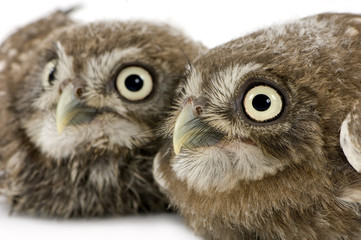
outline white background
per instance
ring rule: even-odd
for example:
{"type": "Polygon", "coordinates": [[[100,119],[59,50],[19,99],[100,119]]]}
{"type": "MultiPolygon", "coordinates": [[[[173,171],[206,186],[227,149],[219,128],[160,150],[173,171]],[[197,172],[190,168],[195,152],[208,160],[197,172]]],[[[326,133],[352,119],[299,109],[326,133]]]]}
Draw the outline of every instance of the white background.
{"type": "MultiPolygon", "coordinates": [[[[286,21],[321,12],[346,12],[361,13],[361,0],[344,0],[340,1],[328,0],[319,1],[315,0],[292,1],[270,0],[260,1],[250,0],[246,1],[236,0],[207,1],[185,0],[119,0],[115,1],[105,0],[97,1],[61,0],[32,0],[28,1],[12,0],[3,1],[0,10],[0,42],[17,28],[49,13],[58,8],[66,9],[75,5],[80,5],[84,7],[73,14],[74,19],[85,22],[99,20],[120,20],[137,19],[157,21],[165,21],[182,29],[190,36],[196,40],[201,41],[208,47],[212,47],[258,29],[286,21]]],[[[84,239],[90,240],[95,239],[99,240],[106,239],[129,239],[136,240],[145,239],[170,240],[198,239],[183,223],[180,217],[173,215],[152,215],[139,217],[135,216],[113,218],[109,219],[60,220],[43,219],[13,215],[9,216],[9,205],[0,197],[0,240],[21,239],[57,240],[84,239]]]]}

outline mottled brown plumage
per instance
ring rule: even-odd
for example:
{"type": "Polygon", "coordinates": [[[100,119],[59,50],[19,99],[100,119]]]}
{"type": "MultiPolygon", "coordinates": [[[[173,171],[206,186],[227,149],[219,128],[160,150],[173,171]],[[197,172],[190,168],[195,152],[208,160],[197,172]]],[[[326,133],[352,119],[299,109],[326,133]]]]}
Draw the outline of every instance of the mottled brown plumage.
{"type": "Polygon", "coordinates": [[[268,28],[229,42],[208,51],[190,66],[186,84],[179,90],[181,95],[172,114],[164,128],[165,145],[156,156],[154,164],[154,173],[156,180],[192,229],[206,239],[328,239],[361,239],[361,220],[359,206],[361,202],[361,176],[352,166],[359,170],[361,146],[360,129],[361,60],[361,15],[343,14],[321,14],[282,25],[268,28]]]}
{"type": "Polygon", "coordinates": [[[19,30],[8,38],[0,47],[0,111],[1,115],[0,124],[0,191],[11,203],[13,211],[52,217],[84,217],[135,213],[166,210],[166,203],[156,186],[151,173],[152,161],[159,145],[159,141],[154,129],[161,123],[188,58],[193,59],[203,47],[184,36],[181,32],[167,25],[133,21],[125,22],[101,22],[81,24],[71,20],[67,13],[59,11],[19,30]]]}

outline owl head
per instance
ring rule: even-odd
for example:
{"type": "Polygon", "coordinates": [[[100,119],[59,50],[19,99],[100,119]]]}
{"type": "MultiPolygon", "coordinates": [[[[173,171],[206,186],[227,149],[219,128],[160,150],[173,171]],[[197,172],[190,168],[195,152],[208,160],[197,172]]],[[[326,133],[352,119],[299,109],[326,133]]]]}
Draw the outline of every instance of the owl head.
{"type": "Polygon", "coordinates": [[[359,62],[360,16],[337,14],[321,14],[286,24],[265,29],[237,39],[207,51],[189,67],[185,83],[178,90],[180,96],[164,129],[165,144],[156,156],[154,164],[154,176],[159,184],[193,229],[207,238],[218,239],[295,239],[304,237],[308,239],[322,239],[326,236],[352,236],[351,232],[358,226],[356,212],[350,209],[344,198],[355,199],[356,190],[343,195],[343,188],[349,184],[359,182],[359,176],[353,172],[340,147],[339,132],[343,120],[352,108],[361,88],[359,77],[361,69],[359,62]],[[334,232],[328,227],[316,225],[321,221],[340,228],[334,232]]]}
{"type": "Polygon", "coordinates": [[[153,129],[162,117],[169,105],[188,55],[196,54],[198,45],[192,43],[180,32],[166,25],[143,22],[99,22],[90,24],[75,24],[58,29],[48,36],[40,45],[35,58],[23,66],[23,82],[19,88],[17,99],[16,111],[21,114],[21,124],[30,140],[48,156],[57,159],[66,158],[90,147],[113,150],[119,147],[134,148],[145,144],[155,137],[153,129]]]}
{"type": "MultiPolygon", "coordinates": [[[[175,108],[164,129],[165,135],[172,139],[170,148],[173,156],[171,165],[177,177],[185,181],[191,187],[203,192],[213,188],[221,191],[230,190],[240,181],[257,181],[276,174],[291,166],[307,164],[314,167],[323,161],[317,156],[323,156],[322,147],[324,143],[320,112],[316,108],[321,101],[313,85],[323,84],[313,79],[328,77],[321,74],[319,67],[324,59],[314,58],[318,51],[306,47],[311,43],[313,35],[322,35],[321,29],[305,29],[302,44],[294,45],[293,41],[300,41],[298,36],[290,34],[280,35],[273,33],[274,29],[255,33],[208,51],[187,69],[187,82],[178,89],[180,95],[175,108]],[[310,61],[319,61],[317,67],[310,61]],[[311,156],[318,161],[309,161],[311,156]],[[307,72],[303,67],[308,65],[307,72]]],[[[326,69],[331,66],[321,66],[326,69]]],[[[285,31],[291,31],[287,27],[285,31]]],[[[329,112],[326,114],[338,114],[329,112]]]]}
{"type": "Polygon", "coordinates": [[[156,128],[160,125],[170,107],[170,103],[186,63],[194,58],[205,47],[193,41],[178,30],[168,25],[138,21],[121,22],[111,21],[80,24],[73,21],[68,17],[68,12],[59,11],[19,29],[0,46],[0,87],[1,97],[0,112],[3,117],[0,121],[0,192],[10,200],[14,211],[53,217],[98,216],[166,210],[166,201],[156,186],[151,172],[152,162],[160,143],[156,128]]]}

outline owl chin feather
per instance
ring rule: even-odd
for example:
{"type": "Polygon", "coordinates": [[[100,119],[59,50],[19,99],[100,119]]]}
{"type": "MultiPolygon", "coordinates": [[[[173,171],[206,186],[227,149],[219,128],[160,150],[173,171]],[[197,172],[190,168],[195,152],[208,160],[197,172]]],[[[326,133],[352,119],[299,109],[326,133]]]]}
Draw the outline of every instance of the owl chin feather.
{"type": "Polygon", "coordinates": [[[198,234],[207,239],[321,239],[361,239],[360,196],[361,176],[358,170],[361,149],[360,98],[361,83],[359,79],[360,65],[361,15],[347,14],[320,14],[282,25],[264,29],[208,50],[196,60],[187,74],[187,80],[181,88],[172,114],[165,122],[163,130],[164,144],[155,157],[153,173],[161,189],[168,197],[172,206],[180,212],[189,226],[198,234]]]}
{"type": "Polygon", "coordinates": [[[251,181],[260,180],[270,175],[273,175],[283,168],[283,163],[274,158],[265,156],[257,146],[252,145],[240,142],[242,143],[219,143],[215,146],[206,147],[194,149],[192,151],[185,149],[178,155],[173,157],[171,166],[178,179],[186,182],[189,187],[201,192],[206,192],[213,188],[216,191],[229,191],[233,189],[239,181],[251,181]]]}

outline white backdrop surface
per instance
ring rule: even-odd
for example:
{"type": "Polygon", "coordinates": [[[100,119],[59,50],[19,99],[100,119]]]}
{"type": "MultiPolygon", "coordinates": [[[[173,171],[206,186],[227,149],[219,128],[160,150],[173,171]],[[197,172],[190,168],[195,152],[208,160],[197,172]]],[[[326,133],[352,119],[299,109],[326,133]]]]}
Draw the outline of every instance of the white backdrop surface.
{"type": "MultiPolygon", "coordinates": [[[[209,48],[264,27],[321,12],[346,12],[361,13],[361,0],[345,0],[341,1],[327,0],[316,0],[288,1],[280,0],[265,1],[255,0],[249,1],[233,0],[212,1],[180,0],[119,0],[115,1],[105,0],[98,1],[60,0],[35,0],[29,1],[11,0],[3,1],[0,10],[0,41],[4,40],[11,32],[22,26],[59,8],[66,9],[73,6],[79,5],[83,7],[72,15],[74,19],[85,22],[100,20],[121,20],[138,19],[156,21],[165,21],[182,29],[190,36],[199,41],[203,42],[209,48]]],[[[180,217],[169,214],[121,217],[105,219],[57,220],[42,219],[25,216],[9,215],[9,205],[0,197],[0,240],[7,240],[17,239],[58,240],[85,239],[89,240],[116,239],[178,240],[199,239],[185,226],[180,217]]]]}

